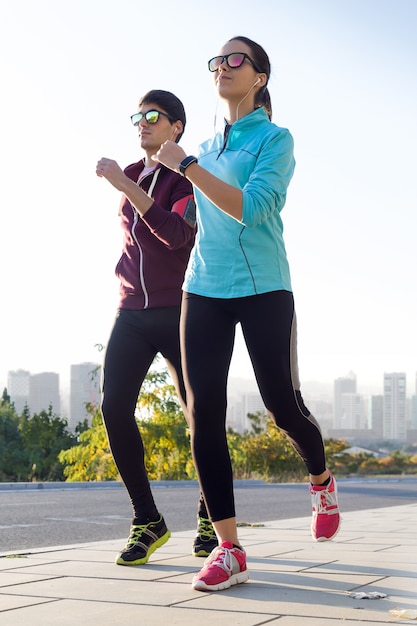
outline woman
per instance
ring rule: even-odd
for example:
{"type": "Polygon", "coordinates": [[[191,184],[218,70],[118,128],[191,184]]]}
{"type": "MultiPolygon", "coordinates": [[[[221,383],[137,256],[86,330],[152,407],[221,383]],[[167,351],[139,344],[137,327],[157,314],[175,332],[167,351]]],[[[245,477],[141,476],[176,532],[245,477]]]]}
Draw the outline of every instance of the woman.
{"type": "MultiPolygon", "coordinates": [[[[162,90],[151,90],[140,99],[138,111],[130,119],[137,128],[141,147],[145,154],[144,158],[122,170],[114,160],[103,158],[97,164],[96,172],[123,193],[120,209],[121,224],[123,231],[123,251],[116,268],[116,274],[120,280],[120,304],[107,346],[103,370],[102,412],[113,457],[130,496],[133,509],[133,519],[127,544],[115,562],[121,565],[145,565],[153,551],[168,541],[170,533],[155,504],[145,467],[143,442],[135,419],[136,402],[144,379],[155,357],[159,352],[164,357],[174,382],[185,415],[185,392],[181,367],[179,343],[179,322],[182,284],[186,267],[195,236],[195,207],[191,184],[182,177],[152,160],[151,156],[167,140],[179,141],[185,129],[186,119],[183,103],[173,94],[162,90]]],[[[218,543],[201,496],[198,511],[198,529],[193,548],[194,556],[207,556],[218,543]]]]}
{"type": "Polygon", "coordinates": [[[319,542],[335,537],[340,522],[334,478],[326,467],[323,441],[318,424],[303,403],[298,376],[296,345],[296,322],[288,262],[286,255],[280,213],[285,203],[287,189],[294,170],[293,141],[289,131],[271,123],[271,103],[267,86],[271,71],[268,57],[263,48],[248,38],[239,36],[229,40],[209,63],[209,70],[213,73],[218,94],[227,107],[224,132],[202,144],[198,158],[186,156],[181,148],[170,142],[163,145],[155,157],[167,166],[182,173],[193,183],[197,208],[197,238],[185,276],[181,321],[181,346],[191,428],[192,450],[202,490],[219,542],[202,569],[193,579],[193,589],[216,591],[247,580],[246,555],[238,540],[234,502],[232,472],[225,431],[227,378],[233,349],[236,323],[240,323],[264,404],[277,426],[286,434],[305,463],[310,476],[313,505],[312,536],[319,542]]]}

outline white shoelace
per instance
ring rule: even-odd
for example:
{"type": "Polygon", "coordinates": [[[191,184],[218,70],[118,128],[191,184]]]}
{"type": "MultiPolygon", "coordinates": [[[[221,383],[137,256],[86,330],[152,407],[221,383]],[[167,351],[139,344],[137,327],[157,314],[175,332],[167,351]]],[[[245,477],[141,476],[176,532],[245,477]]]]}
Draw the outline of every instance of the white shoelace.
{"type": "Polygon", "coordinates": [[[312,495],[312,501],[313,507],[317,513],[330,513],[337,512],[337,505],[338,505],[336,492],[330,492],[327,490],[323,490],[319,491],[313,491],[311,495],[312,495]],[[328,511],[329,507],[333,510],[328,511]]]}
{"type": "Polygon", "coordinates": [[[222,547],[216,547],[214,555],[213,553],[206,559],[205,564],[208,565],[215,565],[221,568],[230,576],[233,572],[233,556],[230,549],[222,547]]]}

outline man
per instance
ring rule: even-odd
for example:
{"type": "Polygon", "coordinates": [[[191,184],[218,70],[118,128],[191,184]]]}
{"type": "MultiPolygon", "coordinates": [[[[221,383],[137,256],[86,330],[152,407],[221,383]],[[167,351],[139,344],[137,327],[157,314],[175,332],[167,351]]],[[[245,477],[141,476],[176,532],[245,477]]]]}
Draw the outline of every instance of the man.
{"type": "MultiPolygon", "coordinates": [[[[195,207],[191,185],[185,178],[154,161],[152,157],[166,140],[178,142],[184,131],[186,120],[184,108],[180,100],[172,93],[160,90],[151,90],[139,102],[138,112],[131,116],[132,124],[137,127],[141,147],[145,154],[144,158],[122,170],[114,160],[103,158],[97,163],[96,174],[105,178],[117,189],[123,193],[119,212],[124,236],[122,255],[116,267],[116,274],[120,280],[120,301],[114,325],[109,338],[104,361],[102,391],[102,413],[113,458],[131,499],[133,510],[133,519],[127,544],[115,561],[121,565],[138,565],[146,563],[152,553],[169,539],[170,533],[155,504],[144,463],[144,446],[135,418],[136,403],[144,379],[156,355],[162,354],[172,376],[184,414],[187,418],[179,343],[179,323],[182,282],[195,235],[195,207]]],[[[198,506],[198,527],[192,554],[206,557],[217,544],[217,539],[207,513],[201,494],[198,506]]]]}

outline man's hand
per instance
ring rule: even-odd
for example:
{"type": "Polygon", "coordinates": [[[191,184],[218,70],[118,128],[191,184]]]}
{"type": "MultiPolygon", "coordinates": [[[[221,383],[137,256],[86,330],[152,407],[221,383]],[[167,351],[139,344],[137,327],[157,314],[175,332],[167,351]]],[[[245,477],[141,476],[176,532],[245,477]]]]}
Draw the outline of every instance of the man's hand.
{"type": "Polygon", "coordinates": [[[106,158],[101,158],[98,162],[96,168],[96,172],[97,176],[106,178],[114,187],[120,191],[124,191],[126,185],[126,181],[127,177],[116,161],[106,158]]]}
{"type": "Polygon", "coordinates": [[[106,178],[115,188],[123,193],[128,199],[139,215],[143,217],[153,203],[153,199],[125,174],[116,161],[107,158],[103,158],[98,161],[96,168],[96,172],[97,176],[106,178]]]}

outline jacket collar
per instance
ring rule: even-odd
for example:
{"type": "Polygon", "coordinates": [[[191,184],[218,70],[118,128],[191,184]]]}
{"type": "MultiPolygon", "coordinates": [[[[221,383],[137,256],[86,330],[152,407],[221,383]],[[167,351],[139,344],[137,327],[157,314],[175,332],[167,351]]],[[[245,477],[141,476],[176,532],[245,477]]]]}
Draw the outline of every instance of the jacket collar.
{"type": "Polygon", "coordinates": [[[250,128],[257,125],[262,121],[269,121],[269,118],[264,108],[263,107],[259,107],[255,109],[255,110],[239,119],[231,125],[225,121],[225,128],[229,126],[230,131],[237,130],[244,130],[250,128]]]}

